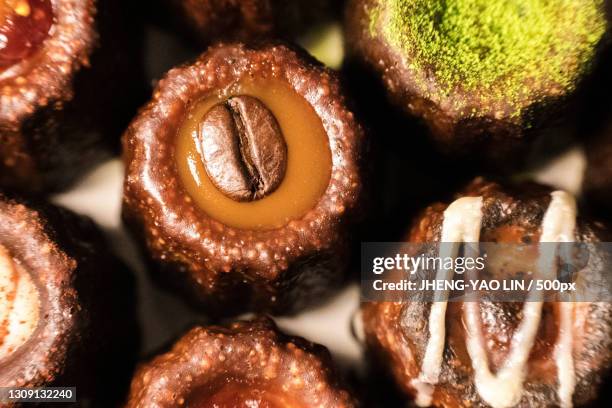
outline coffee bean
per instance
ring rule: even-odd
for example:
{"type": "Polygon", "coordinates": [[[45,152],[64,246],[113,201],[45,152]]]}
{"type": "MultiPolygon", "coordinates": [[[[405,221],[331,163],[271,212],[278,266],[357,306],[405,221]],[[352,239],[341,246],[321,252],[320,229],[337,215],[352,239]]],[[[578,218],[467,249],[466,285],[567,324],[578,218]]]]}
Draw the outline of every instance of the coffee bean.
{"type": "Polygon", "coordinates": [[[275,190],[283,180],[286,169],[287,157],[287,147],[278,122],[270,110],[258,99],[248,96],[236,96],[216,105],[205,114],[199,128],[198,135],[203,164],[213,184],[227,196],[241,202],[261,199],[275,190]]]}

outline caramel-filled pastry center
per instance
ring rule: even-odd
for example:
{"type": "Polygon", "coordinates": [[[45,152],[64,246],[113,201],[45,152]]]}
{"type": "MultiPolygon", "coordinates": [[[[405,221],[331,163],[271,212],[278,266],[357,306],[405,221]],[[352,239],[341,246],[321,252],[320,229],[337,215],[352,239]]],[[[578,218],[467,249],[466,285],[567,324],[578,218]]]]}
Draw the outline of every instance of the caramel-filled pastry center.
{"type": "MultiPolygon", "coordinates": [[[[212,218],[228,226],[243,229],[273,229],[285,226],[290,220],[298,219],[315,207],[329,185],[332,167],[332,159],[328,136],[319,117],[311,105],[301,96],[280,81],[259,81],[245,80],[219,93],[212,94],[193,104],[178,131],[175,157],[179,176],[188,194],[201,209],[212,218]],[[250,129],[251,123],[264,120],[269,126],[258,126],[245,144],[259,144],[253,151],[259,155],[258,171],[261,186],[244,193],[245,182],[238,171],[239,161],[232,160],[232,151],[240,151],[239,146],[226,146],[222,149],[215,143],[206,143],[217,136],[219,132],[202,132],[203,123],[217,116],[228,115],[239,110],[230,106],[237,101],[251,103],[250,107],[240,115],[247,120],[239,120],[235,126],[250,129]],[[213,157],[225,164],[216,170],[206,162],[213,157]],[[214,145],[217,149],[211,155],[210,145],[214,145]],[[228,106],[228,113],[220,106],[228,106]]],[[[245,174],[253,174],[252,170],[246,169],[245,174]]]]}
{"type": "Polygon", "coordinates": [[[38,324],[40,312],[40,296],[37,288],[30,274],[14,260],[6,249],[0,245],[0,360],[7,358],[28,340],[32,335],[38,324]]]}
{"type": "Polygon", "coordinates": [[[192,408],[207,408],[211,407],[222,408],[299,408],[303,405],[297,404],[290,396],[279,395],[273,391],[259,386],[245,383],[230,381],[219,387],[205,387],[195,392],[191,400],[187,403],[187,407],[192,408]]]}

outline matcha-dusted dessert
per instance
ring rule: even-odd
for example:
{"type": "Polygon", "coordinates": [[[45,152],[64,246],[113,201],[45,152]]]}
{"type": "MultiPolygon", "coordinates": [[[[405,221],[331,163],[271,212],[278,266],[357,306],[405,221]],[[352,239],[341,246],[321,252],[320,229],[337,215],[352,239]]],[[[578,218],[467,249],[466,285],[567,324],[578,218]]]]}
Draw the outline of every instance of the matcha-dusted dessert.
{"type": "Polygon", "coordinates": [[[381,75],[391,100],[404,110],[425,120],[436,139],[445,150],[462,153],[479,151],[494,159],[503,158],[525,146],[535,133],[559,118],[561,110],[591,70],[608,29],[603,0],[582,0],[562,1],[534,0],[510,1],[488,0],[350,0],[347,10],[347,35],[350,55],[359,58],[381,75]]]}

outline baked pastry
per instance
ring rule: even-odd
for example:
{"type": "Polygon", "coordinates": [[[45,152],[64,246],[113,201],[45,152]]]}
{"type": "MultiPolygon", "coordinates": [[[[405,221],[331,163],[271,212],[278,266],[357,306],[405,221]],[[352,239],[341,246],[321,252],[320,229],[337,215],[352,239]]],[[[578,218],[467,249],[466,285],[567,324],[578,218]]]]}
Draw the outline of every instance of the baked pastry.
{"type": "Polygon", "coordinates": [[[285,335],[279,331],[271,320],[262,318],[251,321],[235,323],[225,327],[214,326],[193,328],[175,344],[169,352],[156,357],[140,367],[133,380],[127,408],[156,406],[160,407],[174,407],[178,406],[231,408],[246,407],[314,407],[345,408],[357,406],[355,400],[340,383],[327,349],[302,339],[285,335]]]}
{"type": "MultiPolygon", "coordinates": [[[[447,297],[434,302],[372,302],[364,304],[362,311],[367,345],[378,363],[392,373],[398,385],[421,406],[460,407],[484,406],[501,407],[583,406],[596,400],[612,363],[612,306],[606,301],[562,302],[549,302],[539,298],[530,298],[525,302],[504,302],[484,299],[449,302],[447,297]]],[[[427,208],[414,222],[407,241],[417,243],[438,242],[455,243],[496,242],[502,244],[556,243],[565,242],[597,243],[607,241],[607,233],[601,225],[578,218],[575,199],[567,193],[532,184],[505,188],[498,184],[477,179],[450,204],[437,203],[427,208]]],[[[536,251],[519,254],[507,249],[498,251],[498,258],[489,256],[488,262],[488,273],[495,277],[532,269],[545,256],[536,251]]],[[[606,267],[597,269],[594,257],[585,267],[589,274],[606,274],[606,267]]]]}
{"type": "Polygon", "coordinates": [[[124,25],[123,8],[114,0],[2,0],[0,4],[0,34],[4,40],[0,56],[0,187],[29,192],[44,192],[61,189],[67,186],[86,170],[110,155],[112,145],[117,143],[120,134],[138,103],[143,84],[134,76],[138,73],[139,61],[132,56],[127,57],[135,35],[128,35],[124,25]]]}
{"type": "Polygon", "coordinates": [[[538,0],[514,2],[483,0],[424,1],[418,0],[351,0],[346,7],[346,32],[349,57],[376,73],[392,102],[402,110],[423,120],[428,126],[434,139],[443,151],[485,161],[497,167],[507,164],[510,156],[514,164],[524,158],[541,131],[559,123],[568,104],[596,64],[598,51],[607,45],[606,35],[609,25],[602,0],[583,0],[559,3],[538,0]]]}
{"type": "Polygon", "coordinates": [[[147,104],[125,133],[124,148],[127,171],[122,215],[145,248],[165,286],[177,289],[195,304],[205,307],[211,313],[230,314],[246,310],[265,310],[277,313],[290,313],[325,297],[342,281],[346,268],[350,229],[357,213],[362,192],[361,162],[365,143],[361,128],[348,108],[335,74],[301,53],[284,45],[265,44],[257,46],[238,44],[220,44],[211,48],[193,63],[173,69],[160,82],[152,100],[147,104]]]}
{"type": "Polygon", "coordinates": [[[78,388],[77,399],[94,398],[101,403],[114,404],[120,399],[128,382],[138,344],[138,333],[134,322],[133,287],[132,277],[109,253],[104,239],[91,221],[59,208],[42,203],[36,203],[8,197],[0,193],[0,387],[32,387],[65,386],[78,388]]]}

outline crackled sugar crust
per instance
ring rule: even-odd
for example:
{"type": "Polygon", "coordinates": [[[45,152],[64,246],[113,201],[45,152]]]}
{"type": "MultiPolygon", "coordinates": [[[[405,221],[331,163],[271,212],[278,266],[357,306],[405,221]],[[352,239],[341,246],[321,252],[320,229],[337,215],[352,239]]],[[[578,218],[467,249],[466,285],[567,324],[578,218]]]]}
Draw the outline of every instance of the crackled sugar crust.
{"type": "Polygon", "coordinates": [[[271,320],[261,318],[253,321],[235,323],[228,327],[196,327],[179,340],[168,353],[159,356],[140,367],[133,380],[127,408],[154,407],[176,407],[184,404],[192,398],[197,389],[214,383],[231,385],[233,379],[239,379],[242,383],[264,388],[272,393],[287,396],[296,403],[295,407],[308,407],[347,408],[357,406],[350,394],[338,384],[329,353],[324,347],[312,344],[303,339],[282,335],[271,320]]]}

